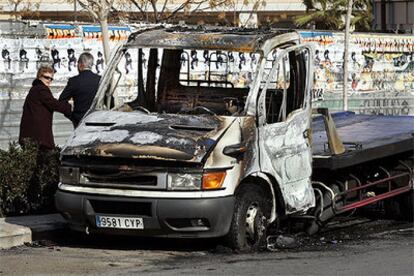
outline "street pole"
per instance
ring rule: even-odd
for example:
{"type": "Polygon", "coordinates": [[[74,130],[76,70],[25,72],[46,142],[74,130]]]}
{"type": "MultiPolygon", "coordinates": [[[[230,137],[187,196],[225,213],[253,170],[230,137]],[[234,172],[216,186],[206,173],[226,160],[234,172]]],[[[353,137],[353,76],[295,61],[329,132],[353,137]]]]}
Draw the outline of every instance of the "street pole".
{"type": "Polygon", "coordinates": [[[103,17],[101,17],[100,21],[102,36],[103,46],[105,61],[106,65],[109,60],[110,56],[110,54],[109,38],[108,25],[107,18],[103,17]]]}
{"type": "Polygon", "coordinates": [[[345,28],[344,49],[344,60],[343,69],[344,67],[343,74],[343,109],[344,111],[348,111],[348,95],[347,91],[348,83],[348,54],[350,35],[350,23],[352,14],[353,0],[348,0],[347,12],[345,22],[345,28]]]}
{"type": "Polygon", "coordinates": [[[77,22],[77,0],[74,0],[74,21],[77,22]]]}

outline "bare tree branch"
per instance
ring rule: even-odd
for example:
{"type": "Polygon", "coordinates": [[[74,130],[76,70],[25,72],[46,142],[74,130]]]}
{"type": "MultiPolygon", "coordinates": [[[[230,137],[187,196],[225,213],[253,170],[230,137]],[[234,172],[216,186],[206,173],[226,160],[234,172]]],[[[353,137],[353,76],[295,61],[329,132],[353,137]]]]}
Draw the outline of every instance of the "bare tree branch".
{"type": "Polygon", "coordinates": [[[184,3],[183,3],[171,13],[170,14],[170,15],[165,17],[165,20],[167,20],[174,17],[178,12],[184,9],[187,5],[188,1],[184,3]]]}
{"type": "Polygon", "coordinates": [[[78,2],[81,6],[83,8],[87,10],[95,19],[99,19],[99,17],[98,13],[95,12],[92,7],[90,7],[88,2],[90,1],[80,0],[78,0],[78,2]]]}
{"type": "MultiPolygon", "coordinates": [[[[223,0],[206,7],[197,9],[196,12],[200,11],[204,11],[209,9],[213,9],[217,7],[221,6],[229,2],[229,0],[223,0]]],[[[203,3],[200,3],[200,7],[201,5],[203,3]]],[[[199,1],[202,2],[204,3],[204,1],[199,1]]]]}
{"type": "Polygon", "coordinates": [[[7,0],[8,5],[12,6],[12,10],[11,14],[15,19],[19,19],[20,16],[29,16],[36,15],[39,9],[39,5],[40,5],[39,1],[23,0],[7,0]]]}
{"type": "Polygon", "coordinates": [[[156,6],[156,0],[150,0],[150,2],[152,6],[154,14],[155,21],[158,22],[158,14],[156,6]]]}
{"type": "Polygon", "coordinates": [[[140,12],[144,14],[145,12],[146,14],[146,10],[145,9],[147,8],[141,7],[141,5],[135,0],[130,0],[132,4],[136,6],[139,10],[140,12]]]}
{"type": "MultiPolygon", "coordinates": [[[[167,21],[176,16],[179,12],[188,11],[192,13],[199,11],[203,11],[208,9],[212,9],[222,5],[230,1],[231,0],[185,0],[169,11],[168,6],[169,0],[163,0],[162,7],[159,11],[157,8],[157,0],[129,0],[142,14],[146,15],[149,13],[147,3],[152,7],[152,11],[155,22],[167,21]],[[204,3],[207,7],[202,7],[204,3]]],[[[255,1],[261,1],[259,0],[252,0],[255,1]]]]}
{"type": "Polygon", "coordinates": [[[168,0],[164,0],[164,2],[163,6],[161,10],[161,13],[164,13],[165,11],[165,9],[167,5],[168,0]]]}
{"type": "Polygon", "coordinates": [[[109,35],[108,20],[110,13],[114,7],[114,0],[77,0],[81,7],[85,9],[100,23],[101,29],[103,48],[104,52],[105,60],[108,61],[110,56],[109,35]]]}

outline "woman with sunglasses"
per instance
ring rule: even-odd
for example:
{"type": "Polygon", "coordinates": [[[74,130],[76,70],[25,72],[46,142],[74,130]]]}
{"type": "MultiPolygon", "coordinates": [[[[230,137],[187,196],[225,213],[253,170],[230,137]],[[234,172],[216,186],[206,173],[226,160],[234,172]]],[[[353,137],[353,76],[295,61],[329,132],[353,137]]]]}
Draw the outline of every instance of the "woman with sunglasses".
{"type": "Polygon", "coordinates": [[[38,69],[37,78],[33,81],[32,86],[25,100],[23,108],[23,114],[21,120],[20,129],[19,142],[23,147],[26,140],[31,140],[37,143],[42,150],[51,150],[55,148],[52,127],[53,112],[56,111],[69,116],[71,112],[71,107],[69,103],[60,101],[54,98],[51,92],[50,86],[53,80],[54,72],[53,68],[48,65],[43,65],[38,69]]]}

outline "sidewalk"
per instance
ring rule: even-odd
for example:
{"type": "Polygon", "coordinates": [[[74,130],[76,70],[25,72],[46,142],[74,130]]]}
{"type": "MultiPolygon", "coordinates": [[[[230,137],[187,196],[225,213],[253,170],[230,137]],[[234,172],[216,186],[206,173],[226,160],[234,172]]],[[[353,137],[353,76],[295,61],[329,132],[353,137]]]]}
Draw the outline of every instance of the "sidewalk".
{"type": "Polygon", "coordinates": [[[47,238],[49,235],[53,235],[56,231],[65,228],[66,224],[64,218],[59,214],[50,214],[46,215],[40,215],[26,216],[12,217],[0,218],[0,250],[22,245],[27,242],[31,242],[35,240],[47,238]]]}

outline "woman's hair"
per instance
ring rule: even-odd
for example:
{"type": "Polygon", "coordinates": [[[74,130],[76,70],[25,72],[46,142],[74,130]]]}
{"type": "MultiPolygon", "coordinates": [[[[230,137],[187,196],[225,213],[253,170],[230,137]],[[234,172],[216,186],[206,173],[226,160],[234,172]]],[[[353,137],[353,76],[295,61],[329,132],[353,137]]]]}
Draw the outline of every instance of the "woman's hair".
{"type": "Polygon", "coordinates": [[[48,65],[43,65],[38,69],[37,74],[37,79],[38,79],[45,73],[50,73],[54,74],[54,68],[53,70],[52,66],[48,65]]]}

